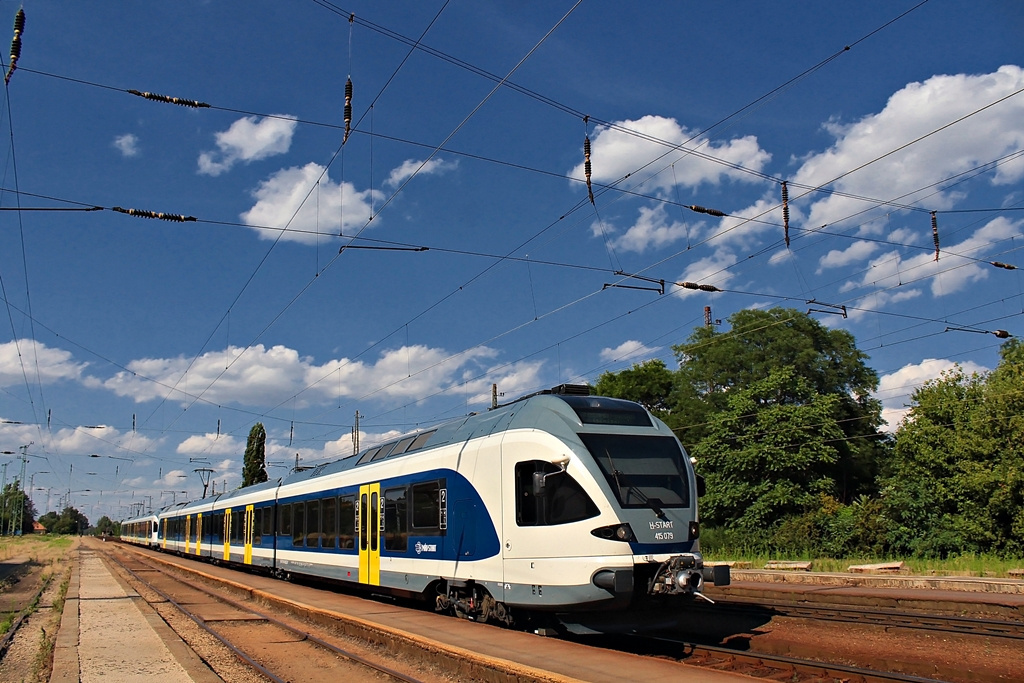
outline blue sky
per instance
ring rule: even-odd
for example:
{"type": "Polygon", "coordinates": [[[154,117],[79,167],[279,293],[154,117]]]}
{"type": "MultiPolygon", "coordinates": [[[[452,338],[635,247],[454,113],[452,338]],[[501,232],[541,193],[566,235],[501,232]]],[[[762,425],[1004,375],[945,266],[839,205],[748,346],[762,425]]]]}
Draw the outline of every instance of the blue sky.
{"type": "MultiPolygon", "coordinates": [[[[744,308],[780,305],[848,312],[814,314],[822,323],[851,331],[881,379],[879,392],[894,426],[914,389],[954,364],[980,372],[998,363],[997,329],[1024,335],[1024,274],[988,263],[1024,264],[1024,69],[1020,56],[1024,6],[1009,1],[641,3],[581,2],[195,2],[170,3],[0,2],[0,19],[26,11],[21,54],[0,108],[4,158],[0,221],[3,320],[0,324],[0,451],[27,452],[37,510],[53,509],[64,494],[91,519],[120,516],[141,499],[156,505],[202,494],[196,468],[212,468],[217,488],[238,486],[246,435],[257,420],[267,425],[269,474],[348,455],[356,410],[363,445],[488,406],[492,382],[507,399],[564,382],[584,382],[652,357],[676,365],[671,348],[703,323],[705,305],[718,320],[744,308]],[[200,101],[211,106],[194,108],[137,97],[129,89],[200,101]],[[593,204],[583,178],[583,137],[591,139],[593,204]],[[113,207],[195,217],[184,223],[129,215],[113,207]],[[345,82],[353,81],[351,131],[344,145],[345,82]],[[784,243],[780,182],[787,181],[790,245],[784,243]],[[687,290],[672,282],[712,284],[721,292],[687,290]],[[941,248],[936,262],[930,212],[935,211],[941,248]],[[691,211],[692,204],[721,211],[724,217],[691,211]],[[426,249],[339,249],[345,245],[426,249]]],[[[9,481],[22,465],[7,454],[9,481]]]]}

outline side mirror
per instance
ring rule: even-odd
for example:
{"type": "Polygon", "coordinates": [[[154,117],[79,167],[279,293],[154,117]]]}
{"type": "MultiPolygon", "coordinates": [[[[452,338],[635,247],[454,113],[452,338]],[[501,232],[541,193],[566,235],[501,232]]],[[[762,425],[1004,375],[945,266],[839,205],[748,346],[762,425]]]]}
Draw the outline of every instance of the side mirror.
{"type": "Polygon", "coordinates": [[[706,485],[704,477],[702,475],[696,474],[696,483],[697,493],[698,497],[703,497],[706,493],[706,485]]]}
{"type": "Polygon", "coordinates": [[[544,497],[546,490],[546,474],[543,472],[533,472],[532,477],[532,492],[535,497],[544,497]]]}

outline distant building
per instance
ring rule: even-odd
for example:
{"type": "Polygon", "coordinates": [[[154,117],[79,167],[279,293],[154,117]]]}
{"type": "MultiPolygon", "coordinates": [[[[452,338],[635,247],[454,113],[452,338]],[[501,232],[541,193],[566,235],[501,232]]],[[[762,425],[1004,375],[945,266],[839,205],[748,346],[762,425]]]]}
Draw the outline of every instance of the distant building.
{"type": "Polygon", "coordinates": [[[33,521],[33,534],[46,534],[46,528],[40,522],[36,520],[37,521],[33,521]]]}

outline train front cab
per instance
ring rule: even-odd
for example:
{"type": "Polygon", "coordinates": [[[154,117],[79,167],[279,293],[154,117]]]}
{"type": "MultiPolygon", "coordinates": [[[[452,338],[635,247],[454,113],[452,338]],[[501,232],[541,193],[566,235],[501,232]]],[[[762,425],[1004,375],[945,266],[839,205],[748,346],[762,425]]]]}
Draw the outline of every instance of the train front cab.
{"type": "MultiPolygon", "coordinates": [[[[687,457],[670,430],[637,404],[597,396],[536,397],[537,404],[524,408],[523,413],[545,406],[546,410],[511,423],[502,443],[504,582],[506,604],[556,612],[615,611],[667,604],[679,605],[678,599],[692,599],[711,575],[704,570],[698,542],[699,528],[696,516],[696,478],[687,457]],[[532,426],[532,430],[516,428],[520,424],[532,426]]],[[[728,583],[727,571],[714,576],[715,583],[728,583]]]]}

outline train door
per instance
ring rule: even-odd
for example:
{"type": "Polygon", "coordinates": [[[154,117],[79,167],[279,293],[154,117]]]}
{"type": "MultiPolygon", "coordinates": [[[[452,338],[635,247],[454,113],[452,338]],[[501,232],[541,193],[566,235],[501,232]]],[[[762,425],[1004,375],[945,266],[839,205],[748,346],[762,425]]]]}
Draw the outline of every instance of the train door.
{"type": "Polygon", "coordinates": [[[167,518],[163,518],[163,535],[161,545],[162,549],[166,550],[167,545],[168,531],[168,522],[167,518]]]}
{"type": "Polygon", "coordinates": [[[245,513],[243,530],[244,538],[244,547],[243,564],[252,565],[252,552],[254,532],[254,505],[247,505],[245,509],[245,513]]]}
{"type": "Polygon", "coordinates": [[[186,515],[185,522],[185,526],[184,543],[185,541],[184,550],[185,554],[189,554],[191,546],[191,522],[192,518],[191,515],[186,515]]]}
{"type": "Polygon", "coordinates": [[[380,483],[364,485],[360,487],[359,498],[357,509],[357,526],[359,530],[359,583],[380,586],[380,549],[381,529],[383,522],[383,501],[380,495],[380,483]]]}
{"type": "Polygon", "coordinates": [[[195,536],[196,540],[195,552],[196,556],[201,554],[202,532],[202,513],[198,513],[196,517],[196,532],[195,536]]]}
{"type": "Polygon", "coordinates": [[[226,562],[230,560],[230,549],[231,513],[231,508],[226,508],[224,512],[223,541],[223,558],[226,562]]]}

